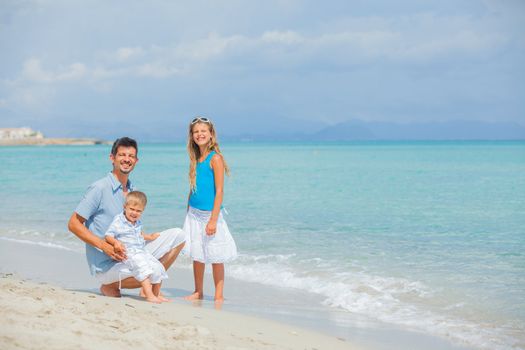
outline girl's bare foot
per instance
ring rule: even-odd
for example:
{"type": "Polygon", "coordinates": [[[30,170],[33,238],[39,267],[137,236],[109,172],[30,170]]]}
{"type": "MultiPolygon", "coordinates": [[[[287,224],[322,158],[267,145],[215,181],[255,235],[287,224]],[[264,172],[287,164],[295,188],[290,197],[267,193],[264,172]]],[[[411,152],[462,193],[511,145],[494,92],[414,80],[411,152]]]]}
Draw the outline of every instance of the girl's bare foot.
{"type": "Polygon", "coordinates": [[[192,301],[199,300],[203,299],[203,295],[202,294],[198,292],[195,292],[183,298],[186,300],[192,301]]]}
{"type": "Polygon", "coordinates": [[[215,303],[215,309],[220,310],[222,307],[224,300],[224,298],[222,297],[220,298],[215,298],[214,305],[215,303]]]}

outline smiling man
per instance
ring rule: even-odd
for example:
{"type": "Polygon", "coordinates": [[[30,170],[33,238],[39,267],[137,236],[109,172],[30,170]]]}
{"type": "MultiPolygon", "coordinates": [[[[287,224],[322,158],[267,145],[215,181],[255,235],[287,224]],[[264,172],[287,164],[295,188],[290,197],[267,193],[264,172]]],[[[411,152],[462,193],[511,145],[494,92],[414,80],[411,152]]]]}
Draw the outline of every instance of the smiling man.
{"type": "MultiPolygon", "coordinates": [[[[121,266],[126,258],[126,250],[118,250],[104,240],[104,236],[114,217],[123,211],[126,194],[134,189],[129,179],[129,175],[138,161],[138,148],[136,140],[126,137],[116,139],[112,147],[110,157],[113,167],[112,171],[106,176],[92,184],[88,189],[69,220],[68,225],[69,230],[86,243],[86,255],[91,274],[95,276],[101,284],[100,290],[104,296],[120,297],[120,288],[140,288],[140,282],[131,277],[131,273],[121,273],[126,270],[121,266]]],[[[146,244],[146,249],[163,264],[166,270],[171,266],[184,246],[185,236],[182,230],[176,228],[161,232],[158,238],[146,244]]]]}

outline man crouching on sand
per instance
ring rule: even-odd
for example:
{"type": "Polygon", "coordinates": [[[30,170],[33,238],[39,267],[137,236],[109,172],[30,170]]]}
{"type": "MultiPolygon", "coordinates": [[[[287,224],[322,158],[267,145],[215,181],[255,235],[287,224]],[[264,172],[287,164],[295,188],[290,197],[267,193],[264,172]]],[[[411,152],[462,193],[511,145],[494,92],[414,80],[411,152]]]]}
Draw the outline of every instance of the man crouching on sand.
{"type": "MultiPolygon", "coordinates": [[[[105,241],[105,234],[114,217],[121,212],[125,202],[126,195],[133,190],[133,186],[129,180],[129,175],[138,161],[138,148],[136,140],[126,137],[116,139],[112,147],[110,157],[113,167],[112,171],[89,187],[69,220],[68,225],[69,230],[86,243],[86,255],[91,274],[95,276],[101,284],[100,291],[104,296],[120,297],[119,281],[122,288],[138,288],[142,285],[131,274],[123,273],[123,262],[126,258],[126,250],[118,249],[105,241]]],[[[166,270],[171,266],[184,246],[185,236],[182,230],[176,228],[161,232],[158,238],[147,243],[145,247],[150,253],[162,263],[166,270]]]]}

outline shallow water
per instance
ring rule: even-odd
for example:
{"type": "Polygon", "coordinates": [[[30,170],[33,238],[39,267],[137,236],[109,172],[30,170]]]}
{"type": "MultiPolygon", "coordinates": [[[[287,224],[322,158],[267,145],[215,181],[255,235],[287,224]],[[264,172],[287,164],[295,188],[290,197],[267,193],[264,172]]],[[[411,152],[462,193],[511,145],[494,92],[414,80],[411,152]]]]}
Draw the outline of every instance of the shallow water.
{"type": "MultiPolygon", "coordinates": [[[[233,175],[227,179],[224,204],[229,214],[226,218],[242,255],[228,267],[228,274],[238,279],[310,295],[324,307],[413,330],[445,337],[456,343],[483,349],[510,349],[524,347],[525,315],[525,214],[525,142],[361,142],[336,144],[223,144],[222,149],[233,175]]],[[[36,241],[77,250],[82,250],[79,240],[67,232],[66,222],[88,185],[110,171],[109,146],[0,147],[0,178],[3,184],[0,192],[6,200],[0,206],[0,236],[20,240],[36,241]]],[[[134,183],[148,194],[149,201],[143,221],[147,232],[181,225],[185,213],[187,194],[187,158],[183,144],[152,144],[142,146],[139,155],[140,160],[132,176],[134,183]]]]}

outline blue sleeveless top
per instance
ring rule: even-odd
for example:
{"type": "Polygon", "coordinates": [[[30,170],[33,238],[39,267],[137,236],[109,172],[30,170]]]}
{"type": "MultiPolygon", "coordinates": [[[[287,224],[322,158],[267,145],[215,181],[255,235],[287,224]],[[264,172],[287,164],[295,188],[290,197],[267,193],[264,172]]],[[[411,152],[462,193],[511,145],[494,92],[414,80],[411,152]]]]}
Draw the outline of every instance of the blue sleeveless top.
{"type": "Polygon", "coordinates": [[[216,152],[212,150],[203,162],[197,162],[196,171],[196,187],[195,191],[192,191],[190,196],[189,203],[190,206],[199,210],[212,211],[214,203],[216,191],[215,186],[213,169],[211,168],[210,163],[211,159],[216,152]]]}

